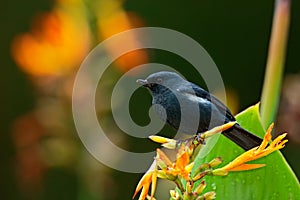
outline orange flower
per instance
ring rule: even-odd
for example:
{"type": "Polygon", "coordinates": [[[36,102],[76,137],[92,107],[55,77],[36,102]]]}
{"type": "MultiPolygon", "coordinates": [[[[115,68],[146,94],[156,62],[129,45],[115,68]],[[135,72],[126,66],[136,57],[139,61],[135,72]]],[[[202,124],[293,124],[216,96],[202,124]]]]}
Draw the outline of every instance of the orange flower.
{"type": "MultiPolygon", "coordinates": [[[[244,153],[222,168],[216,169],[212,169],[216,166],[222,163],[222,159],[219,157],[214,159],[208,163],[203,163],[195,170],[191,176],[191,172],[194,166],[194,162],[191,162],[191,157],[198,144],[202,144],[201,141],[203,141],[207,138],[213,135],[223,131],[231,127],[236,122],[232,122],[215,128],[200,135],[200,138],[192,138],[194,142],[188,143],[182,143],[178,151],[175,162],[172,162],[164,152],[157,148],[157,154],[154,162],[148,171],[139,182],[134,195],[135,196],[139,190],[142,190],[139,200],[149,199],[153,200],[153,197],[155,190],[157,178],[167,179],[175,182],[180,191],[171,189],[170,194],[173,199],[195,199],[215,199],[217,194],[213,191],[207,192],[205,194],[201,195],[206,185],[203,180],[197,187],[193,187],[195,182],[202,179],[205,175],[226,176],[231,171],[239,171],[255,169],[265,166],[265,164],[247,164],[247,162],[266,156],[277,150],[283,148],[287,140],[284,140],[286,133],[279,136],[272,142],[269,144],[271,140],[271,132],[274,124],[270,126],[265,135],[262,144],[244,153]],[[148,196],[148,192],[152,182],[151,196],[148,196]]],[[[151,136],[150,139],[168,146],[175,148],[177,143],[176,140],[166,138],[158,136],[151,136]]]]}
{"type": "Polygon", "coordinates": [[[271,132],[273,128],[274,124],[271,124],[266,133],[264,137],[264,139],[262,143],[259,147],[256,147],[244,153],[225,166],[221,168],[212,171],[213,175],[226,175],[231,171],[239,171],[250,170],[258,168],[265,166],[265,164],[246,164],[246,162],[259,159],[260,158],[268,155],[275,151],[283,148],[285,144],[288,140],[283,140],[287,134],[288,133],[285,133],[279,136],[268,146],[268,145],[271,140],[271,132]]]}
{"type": "Polygon", "coordinates": [[[177,154],[177,158],[175,162],[176,163],[172,163],[165,153],[164,153],[159,149],[157,149],[157,154],[154,161],[149,169],[144,175],[139,182],[134,193],[133,198],[135,197],[138,192],[142,189],[142,191],[140,195],[139,200],[144,200],[145,198],[152,199],[154,195],[156,188],[157,177],[171,180],[175,180],[179,175],[186,180],[190,180],[190,173],[195,163],[189,163],[190,156],[186,150],[185,146],[182,146],[179,150],[177,154]],[[147,198],[149,188],[151,184],[151,195],[147,198]],[[158,170],[158,166],[160,169],[162,170],[158,170]]]}
{"type": "Polygon", "coordinates": [[[186,148],[183,144],[179,150],[177,154],[177,158],[175,162],[176,163],[172,163],[168,158],[161,150],[157,149],[157,157],[156,159],[159,164],[159,160],[161,160],[166,166],[167,167],[162,167],[162,169],[167,175],[171,175],[174,177],[176,177],[180,175],[182,177],[186,180],[190,180],[190,173],[194,165],[194,163],[189,163],[190,159],[190,155],[189,154],[186,150],[186,148]]]}
{"type": "Polygon", "coordinates": [[[134,199],[138,192],[142,189],[142,191],[140,195],[139,200],[144,200],[146,197],[151,200],[155,200],[153,198],[156,188],[157,178],[157,165],[155,161],[154,161],[149,169],[143,176],[139,182],[137,186],[134,194],[132,199],[134,199]],[[151,195],[149,198],[148,195],[149,188],[151,184],[152,182],[151,191],[151,195]]]}

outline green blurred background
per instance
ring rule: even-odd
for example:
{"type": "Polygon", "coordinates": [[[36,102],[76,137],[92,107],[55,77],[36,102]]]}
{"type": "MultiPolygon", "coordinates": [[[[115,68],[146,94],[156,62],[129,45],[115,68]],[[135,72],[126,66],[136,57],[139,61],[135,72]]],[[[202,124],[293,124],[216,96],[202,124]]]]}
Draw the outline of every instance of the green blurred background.
{"type": "MultiPolygon", "coordinates": [[[[0,59],[1,63],[0,84],[2,94],[0,98],[0,164],[0,199],[80,199],[84,200],[103,199],[130,199],[141,174],[129,174],[109,169],[91,157],[82,145],[76,133],[72,119],[71,106],[71,93],[74,76],[82,60],[92,47],[113,34],[133,27],[152,26],[170,28],[186,34],[199,42],[209,53],[219,68],[226,86],[229,105],[236,113],[260,100],[273,13],[274,1],[270,0],[262,1],[257,0],[245,2],[235,0],[213,1],[165,1],[147,0],[143,1],[133,0],[122,1],[112,0],[60,0],[54,1],[13,0],[1,2],[0,13],[1,28],[0,47],[0,59]]],[[[289,142],[283,153],[298,177],[300,173],[299,147],[300,143],[300,76],[299,72],[300,32],[300,1],[292,1],[290,35],[288,45],[281,101],[276,126],[276,133],[289,132],[289,142]]],[[[185,75],[189,80],[201,84],[201,80],[192,71],[184,60],[162,51],[145,52],[141,51],[126,56],[115,62],[105,73],[104,83],[106,87],[97,98],[101,100],[98,106],[99,115],[103,115],[104,125],[111,130],[110,138],[120,146],[136,152],[143,152],[152,150],[156,147],[149,141],[129,137],[116,128],[111,129],[114,125],[109,108],[109,98],[113,85],[123,73],[134,66],[150,60],[172,66],[185,75]]],[[[150,97],[144,90],[137,90],[138,95],[148,105],[130,109],[134,118],[142,124],[147,124],[147,109],[150,103],[150,97]]],[[[162,132],[172,131],[167,128],[162,132]]]]}

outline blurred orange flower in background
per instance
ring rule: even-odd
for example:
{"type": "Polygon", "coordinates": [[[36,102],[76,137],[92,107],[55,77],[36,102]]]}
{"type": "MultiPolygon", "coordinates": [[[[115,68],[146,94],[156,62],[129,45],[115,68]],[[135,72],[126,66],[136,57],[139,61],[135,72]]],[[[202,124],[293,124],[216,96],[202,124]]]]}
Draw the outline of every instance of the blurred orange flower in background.
{"type": "MultiPolygon", "coordinates": [[[[99,199],[115,196],[116,192],[108,192],[109,188],[118,189],[110,185],[117,185],[111,177],[106,175],[105,168],[92,159],[90,155],[86,153],[74,132],[74,127],[70,124],[72,89],[75,73],[83,60],[92,48],[100,42],[118,33],[137,27],[143,26],[143,21],[135,14],[126,12],[123,7],[123,1],[115,0],[86,1],[80,0],[56,0],[52,11],[36,14],[30,31],[16,36],[11,45],[11,54],[19,68],[28,75],[36,91],[36,105],[32,110],[17,119],[13,125],[13,138],[16,151],[15,164],[15,172],[18,180],[18,184],[25,196],[38,199],[38,195],[44,188],[47,175],[52,168],[61,168],[72,169],[78,178],[85,183],[87,192],[94,195],[99,199]],[[99,180],[102,190],[94,184],[95,180],[99,180]],[[82,163],[81,171],[75,163],[82,163]]],[[[116,59],[113,65],[122,72],[126,71],[138,65],[148,62],[148,53],[144,50],[136,50],[128,53],[116,59]]],[[[106,47],[107,53],[112,56],[117,55],[122,45],[133,49],[137,49],[142,47],[136,34],[132,33],[124,41],[120,41],[118,45],[106,47]]],[[[101,107],[98,114],[102,116],[108,116],[102,110],[109,110],[111,105],[107,103],[101,97],[101,107]]],[[[108,76],[110,83],[116,77],[113,70],[108,76]]],[[[107,96],[105,89],[98,95],[107,96]]],[[[115,131],[110,131],[111,135],[118,133],[115,131]]]]}
{"type": "Polygon", "coordinates": [[[31,32],[25,33],[20,35],[15,38],[12,44],[12,54],[19,67],[27,73],[34,75],[58,75],[66,73],[71,69],[79,65],[82,60],[86,55],[90,46],[90,37],[88,25],[78,10],[73,11],[72,9],[63,9],[63,7],[59,7],[48,13],[40,14],[35,18],[31,32]]]}
{"type": "MultiPolygon", "coordinates": [[[[99,8],[103,8],[106,10],[101,10],[98,13],[98,30],[101,38],[106,39],[113,35],[124,31],[143,26],[145,24],[141,18],[137,15],[133,13],[127,12],[122,8],[122,1],[110,0],[105,0],[103,1],[99,1],[99,8]]],[[[126,71],[138,65],[144,64],[148,62],[149,58],[147,52],[143,49],[132,51],[118,58],[115,62],[117,65],[117,67],[123,71],[126,71]]],[[[125,40],[121,42],[123,46],[128,46],[132,48],[142,48],[141,44],[138,40],[139,37],[146,37],[137,34],[132,31],[125,40]]],[[[107,50],[111,55],[118,54],[118,50],[121,46],[107,46],[107,50]]]]}
{"type": "MultiPolygon", "coordinates": [[[[88,13],[81,0],[57,0],[57,6],[50,12],[37,15],[33,24],[32,30],[27,33],[21,34],[15,38],[12,44],[12,54],[19,67],[27,73],[40,76],[47,75],[58,75],[67,73],[76,66],[77,68],[88,53],[91,47],[92,40],[96,38],[100,41],[108,38],[115,34],[134,28],[143,26],[144,22],[138,15],[124,11],[122,7],[122,1],[110,0],[97,1],[91,3],[92,13],[88,13]],[[88,17],[94,14],[97,30],[92,30],[90,25],[94,26],[94,24],[89,24],[88,17]]],[[[142,49],[130,52],[118,58],[115,62],[119,69],[126,71],[138,65],[143,64],[148,62],[148,55],[146,51],[142,49]]],[[[138,41],[138,35],[132,33],[126,40],[121,42],[123,45],[135,48],[142,47],[138,41]]],[[[107,46],[107,50],[109,54],[113,55],[117,53],[119,46],[107,46]]]]}

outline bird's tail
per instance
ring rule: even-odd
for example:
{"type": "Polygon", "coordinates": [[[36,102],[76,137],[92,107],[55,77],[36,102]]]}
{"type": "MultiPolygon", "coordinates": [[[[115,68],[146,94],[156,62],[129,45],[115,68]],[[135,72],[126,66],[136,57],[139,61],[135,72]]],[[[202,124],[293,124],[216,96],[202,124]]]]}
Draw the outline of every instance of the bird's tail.
{"type": "Polygon", "coordinates": [[[260,145],[262,141],[262,139],[246,130],[241,127],[240,125],[236,124],[234,126],[223,132],[221,133],[224,135],[239,146],[245,150],[249,150],[255,147],[260,145]]]}

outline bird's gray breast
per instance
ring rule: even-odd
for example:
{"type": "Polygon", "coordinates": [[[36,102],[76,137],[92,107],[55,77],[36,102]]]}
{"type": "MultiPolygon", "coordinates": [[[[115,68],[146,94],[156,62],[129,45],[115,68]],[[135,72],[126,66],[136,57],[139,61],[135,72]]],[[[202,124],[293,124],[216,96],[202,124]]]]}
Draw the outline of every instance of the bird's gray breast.
{"type": "Polygon", "coordinates": [[[160,117],[163,120],[176,129],[183,133],[191,134],[195,134],[198,132],[200,119],[200,113],[199,106],[198,102],[186,97],[185,95],[180,93],[171,93],[163,94],[159,94],[154,97],[152,103],[153,103],[153,107],[156,112],[160,117]]]}

